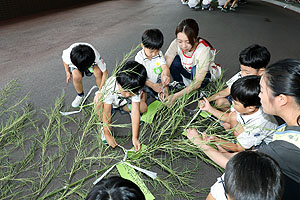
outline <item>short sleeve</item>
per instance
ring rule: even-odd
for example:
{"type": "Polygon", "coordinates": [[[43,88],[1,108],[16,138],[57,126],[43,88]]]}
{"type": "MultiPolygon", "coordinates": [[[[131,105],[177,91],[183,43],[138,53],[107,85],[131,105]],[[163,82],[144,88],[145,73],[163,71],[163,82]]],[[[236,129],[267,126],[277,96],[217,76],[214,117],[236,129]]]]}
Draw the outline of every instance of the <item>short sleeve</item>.
{"type": "Polygon", "coordinates": [[[137,95],[135,95],[131,97],[132,102],[140,102],[141,98],[141,92],[137,95]]]}
{"type": "Polygon", "coordinates": [[[75,67],[73,68],[77,68],[76,66],[72,64],[70,56],[71,52],[73,48],[73,45],[70,46],[70,47],[64,50],[63,49],[62,58],[63,62],[70,66],[75,67]]]}
{"type": "Polygon", "coordinates": [[[144,65],[142,53],[142,50],[140,50],[135,57],[135,61],[143,65],[144,65]]]}
{"type": "Polygon", "coordinates": [[[171,43],[169,47],[166,52],[165,56],[172,58],[174,58],[177,54],[178,49],[177,44],[177,42],[175,38],[171,43]]]}
{"type": "Polygon", "coordinates": [[[226,195],[225,197],[224,178],[224,173],[221,177],[217,178],[217,179],[216,183],[212,186],[210,191],[213,197],[217,200],[227,200],[226,195]]]}
{"type": "Polygon", "coordinates": [[[91,45],[90,45],[93,50],[94,50],[95,56],[95,62],[98,66],[102,72],[106,71],[106,64],[103,59],[102,57],[101,59],[100,53],[91,45]]]}
{"type": "Polygon", "coordinates": [[[162,52],[160,50],[159,56],[160,54],[160,61],[161,65],[165,65],[166,63],[165,57],[164,56],[162,52]]]}
{"type": "Polygon", "coordinates": [[[231,88],[232,84],[237,80],[242,77],[240,72],[239,72],[236,74],[230,79],[226,82],[226,85],[231,88]]]}

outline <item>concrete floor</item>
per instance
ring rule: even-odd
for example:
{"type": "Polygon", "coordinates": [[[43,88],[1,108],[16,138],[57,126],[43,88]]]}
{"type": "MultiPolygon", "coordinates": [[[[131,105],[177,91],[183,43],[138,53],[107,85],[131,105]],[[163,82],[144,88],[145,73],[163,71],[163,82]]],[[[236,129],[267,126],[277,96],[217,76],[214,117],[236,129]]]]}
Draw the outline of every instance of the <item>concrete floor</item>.
{"type": "MultiPolygon", "coordinates": [[[[226,70],[225,77],[229,78],[238,71],[239,67],[238,55],[241,50],[254,43],[266,46],[272,54],[271,62],[286,58],[300,58],[300,14],[257,0],[249,0],[248,4],[240,6],[237,12],[222,13],[218,10],[212,11],[195,11],[181,4],[179,0],[150,0],[112,0],[52,11],[7,21],[0,23],[0,89],[11,79],[18,79],[23,89],[19,95],[30,94],[29,101],[36,109],[46,108],[54,104],[56,97],[62,94],[63,89],[66,94],[65,100],[66,104],[70,104],[76,94],[72,84],[67,85],[61,58],[62,50],[66,48],[71,44],[79,41],[91,43],[97,48],[107,64],[108,69],[110,74],[118,61],[122,60],[123,55],[141,42],[141,35],[145,29],[154,28],[161,29],[165,37],[165,44],[161,50],[165,51],[170,43],[175,37],[175,28],[179,21],[185,18],[195,18],[200,26],[200,36],[206,39],[219,51],[215,60],[226,70]]],[[[199,175],[199,181],[203,183],[203,187],[209,187],[215,180],[219,173],[208,165],[205,170],[199,175]]],[[[84,78],[84,87],[86,92],[95,82],[94,78],[84,78]]]]}

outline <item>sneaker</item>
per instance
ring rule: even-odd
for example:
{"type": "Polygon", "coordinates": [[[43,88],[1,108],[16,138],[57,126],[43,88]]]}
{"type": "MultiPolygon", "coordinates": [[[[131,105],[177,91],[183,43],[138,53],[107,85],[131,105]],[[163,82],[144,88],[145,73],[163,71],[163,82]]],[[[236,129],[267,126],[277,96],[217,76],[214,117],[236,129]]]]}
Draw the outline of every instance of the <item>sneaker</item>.
{"type": "Polygon", "coordinates": [[[227,13],[227,9],[223,7],[222,6],[221,11],[227,13]]]}
{"type": "Polygon", "coordinates": [[[230,7],[229,10],[232,11],[236,11],[236,9],[232,7],[230,7]]]}
{"type": "Polygon", "coordinates": [[[75,107],[79,107],[84,97],[82,96],[78,96],[78,94],[72,103],[72,107],[77,108],[75,107]]]}
{"type": "Polygon", "coordinates": [[[104,130],[102,126],[101,128],[101,138],[102,142],[106,145],[108,145],[108,143],[106,139],[104,134],[104,130]]]}
{"type": "Polygon", "coordinates": [[[213,11],[213,8],[211,7],[207,10],[212,11],[213,11]]]}
{"type": "Polygon", "coordinates": [[[216,7],[219,9],[222,9],[223,7],[224,6],[220,5],[216,7]]]}
{"type": "Polygon", "coordinates": [[[185,87],[184,83],[176,82],[178,81],[173,81],[173,82],[169,84],[169,90],[175,93],[180,91],[185,88],[185,87]]]}

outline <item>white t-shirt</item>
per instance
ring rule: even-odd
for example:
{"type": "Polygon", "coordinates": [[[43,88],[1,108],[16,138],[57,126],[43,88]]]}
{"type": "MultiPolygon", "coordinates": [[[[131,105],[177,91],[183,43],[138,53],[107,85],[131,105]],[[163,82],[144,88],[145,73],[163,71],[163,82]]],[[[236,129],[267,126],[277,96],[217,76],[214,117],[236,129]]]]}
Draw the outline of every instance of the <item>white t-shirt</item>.
{"type": "Polygon", "coordinates": [[[202,68],[206,69],[208,72],[212,66],[215,66],[214,60],[215,58],[216,50],[210,47],[204,40],[200,39],[200,40],[196,48],[191,52],[185,53],[182,51],[177,43],[177,39],[173,40],[168,49],[166,53],[166,56],[170,57],[174,57],[178,54],[181,60],[182,65],[187,71],[187,72],[191,73],[192,67],[196,65],[197,69],[202,68]]]}
{"type": "Polygon", "coordinates": [[[140,92],[138,95],[137,95],[127,98],[121,95],[119,88],[117,84],[116,77],[112,76],[106,80],[105,84],[101,90],[100,92],[104,95],[103,98],[103,102],[106,104],[112,104],[113,108],[117,108],[126,105],[128,99],[131,99],[132,102],[140,102],[141,96],[140,92]]]}
{"type": "Polygon", "coordinates": [[[210,191],[213,197],[217,200],[227,200],[226,196],[225,195],[225,188],[224,177],[224,173],[221,177],[217,178],[217,182],[212,186],[210,191]]]}
{"type": "Polygon", "coordinates": [[[239,79],[242,78],[241,72],[239,72],[236,74],[230,79],[226,82],[226,84],[230,89],[232,85],[232,84],[239,79]]]}
{"type": "Polygon", "coordinates": [[[244,130],[241,134],[236,137],[238,141],[244,148],[248,149],[252,147],[252,146],[256,146],[258,145],[263,141],[267,143],[267,144],[272,141],[273,135],[273,134],[278,126],[276,119],[271,115],[265,114],[261,108],[258,108],[260,109],[256,112],[250,115],[243,115],[239,113],[236,110],[237,116],[237,121],[243,126],[244,130]]]}
{"type": "Polygon", "coordinates": [[[71,52],[73,48],[79,45],[86,45],[92,48],[95,54],[95,59],[94,63],[99,67],[102,72],[106,71],[106,64],[102,58],[101,58],[100,54],[91,44],[87,43],[79,42],[80,43],[75,43],[73,44],[68,48],[63,51],[62,58],[63,62],[65,63],[70,67],[77,68],[71,61],[71,52]]]}
{"type": "Polygon", "coordinates": [[[157,83],[158,78],[162,72],[162,70],[161,65],[165,65],[166,63],[166,61],[161,51],[160,51],[158,55],[152,58],[152,60],[149,60],[146,56],[144,50],[145,49],[143,49],[139,51],[135,57],[135,61],[136,61],[141,64],[146,68],[148,78],[147,76],[147,78],[148,80],[154,83],[157,83]]]}

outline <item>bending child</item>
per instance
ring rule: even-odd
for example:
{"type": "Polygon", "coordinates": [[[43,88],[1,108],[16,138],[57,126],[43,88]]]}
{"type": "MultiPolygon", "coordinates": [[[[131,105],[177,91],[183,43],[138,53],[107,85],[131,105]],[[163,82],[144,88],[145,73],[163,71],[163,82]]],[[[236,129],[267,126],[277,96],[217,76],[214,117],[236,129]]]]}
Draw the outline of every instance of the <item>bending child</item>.
{"type": "Polygon", "coordinates": [[[273,132],[274,132],[277,126],[277,121],[273,116],[266,114],[262,110],[259,96],[260,90],[260,76],[246,76],[239,79],[232,85],[231,89],[231,93],[233,100],[233,108],[231,112],[223,112],[216,109],[211,106],[206,98],[200,101],[199,105],[200,109],[204,110],[210,113],[214,116],[221,120],[223,125],[225,129],[229,130],[233,130],[233,133],[237,140],[237,143],[233,143],[214,136],[210,136],[209,139],[220,143],[220,146],[226,149],[234,152],[252,148],[253,147],[257,148],[272,141],[273,132]]]}
{"type": "Polygon", "coordinates": [[[282,198],[284,187],[284,176],[281,170],[276,161],[269,156],[265,154],[259,152],[251,151],[245,151],[237,154],[229,160],[226,166],[225,170],[225,174],[218,178],[216,183],[212,186],[209,194],[205,200],[242,200],[246,199],[265,200],[278,200],[282,198]]]}
{"type": "Polygon", "coordinates": [[[72,107],[78,107],[81,103],[84,98],[84,94],[82,82],[83,75],[91,76],[93,73],[96,79],[96,83],[99,89],[100,90],[104,84],[106,78],[108,73],[105,62],[101,57],[98,51],[91,45],[87,43],[74,43],[67,49],[63,50],[62,58],[66,74],[66,81],[68,84],[73,75],[73,84],[75,89],[77,93],[76,97],[72,103],[72,107]]]}
{"type": "Polygon", "coordinates": [[[166,65],[166,61],[160,49],[163,45],[164,39],[163,35],[161,31],[157,29],[149,29],[144,32],[142,36],[142,50],[139,51],[135,57],[135,61],[141,64],[146,68],[147,72],[147,79],[144,90],[150,95],[157,99],[165,100],[163,99],[168,96],[168,85],[170,81],[170,72],[168,66],[166,65]]]}
{"type": "Polygon", "coordinates": [[[208,101],[215,101],[217,107],[224,109],[222,110],[226,110],[231,107],[230,106],[232,103],[232,99],[230,95],[230,89],[233,83],[240,78],[243,77],[251,75],[263,76],[265,69],[268,64],[270,60],[270,52],[266,49],[268,48],[255,44],[254,44],[241,51],[239,55],[240,68],[240,72],[234,75],[231,79],[226,82],[227,86],[225,89],[208,98],[207,97],[208,101]]]}
{"type": "Polygon", "coordinates": [[[139,141],[139,135],[140,113],[146,112],[147,108],[146,99],[146,94],[141,91],[145,84],[147,76],[147,73],[145,67],[135,61],[128,61],[122,66],[116,74],[116,76],[111,76],[106,82],[104,86],[101,91],[97,91],[94,100],[96,107],[97,112],[101,121],[103,121],[104,126],[101,130],[103,143],[107,142],[110,146],[114,148],[118,145],[111,134],[111,112],[113,108],[120,108],[125,111],[131,112],[132,128],[132,142],[134,146],[137,151],[141,149],[141,144],[139,141]],[[100,110],[103,109],[102,116],[100,110]]]}

